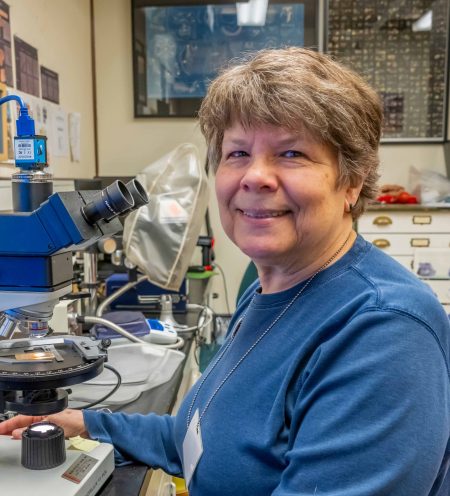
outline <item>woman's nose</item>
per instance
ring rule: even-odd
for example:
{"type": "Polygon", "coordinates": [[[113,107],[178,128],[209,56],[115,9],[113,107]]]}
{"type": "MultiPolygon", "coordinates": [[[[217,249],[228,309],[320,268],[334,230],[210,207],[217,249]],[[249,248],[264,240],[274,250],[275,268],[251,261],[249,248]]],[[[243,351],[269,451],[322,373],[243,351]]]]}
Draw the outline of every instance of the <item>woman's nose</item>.
{"type": "Polygon", "coordinates": [[[246,190],[259,190],[263,189],[268,190],[274,190],[277,186],[277,182],[273,165],[267,159],[260,157],[255,157],[248,163],[241,181],[241,187],[246,190]]]}

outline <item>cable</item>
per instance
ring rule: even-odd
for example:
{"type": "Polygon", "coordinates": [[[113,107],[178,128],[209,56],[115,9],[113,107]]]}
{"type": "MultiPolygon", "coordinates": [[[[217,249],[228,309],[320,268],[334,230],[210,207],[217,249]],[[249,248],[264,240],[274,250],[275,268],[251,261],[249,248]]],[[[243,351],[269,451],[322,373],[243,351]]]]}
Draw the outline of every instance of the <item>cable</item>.
{"type": "Polygon", "coordinates": [[[76,321],[83,323],[87,323],[100,324],[113,330],[119,334],[127,338],[131,341],[137,343],[143,344],[147,344],[147,342],[135,336],[118,325],[108,320],[99,317],[89,316],[78,316],[76,321]]]}
{"type": "Polygon", "coordinates": [[[104,363],[104,368],[106,368],[110,370],[115,374],[117,378],[117,382],[113,389],[97,401],[93,402],[81,407],[75,407],[72,409],[78,410],[87,409],[97,405],[103,402],[115,393],[119,388],[122,382],[122,379],[120,373],[113,367],[109,365],[105,364],[104,363]]]}
{"type": "MultiPolygon", "coordinates": [[[[199,351],[200,351],[202,343],[202,340],[199,335],[200,333],[201,332],[196,332],[194,338],[195,347],[194,351],[193,356],[197,366],[200,367],[199,351]]],[[[204,313],[208,312],[208,308],[205,304],[205,306],[201,307],[201,311],[199,313],[197,317],[197,327],[199,331],[202,327],[200,325],[200,321],[203,316],[204,313]]]]}
{"type": "Polygon", "coordinates": [[[138,277],[136,281],[131,281],[123,286],[108,297],[99,305],[96,312],[96,316],[99,317],[103,314],[106,307],[112,302],[120,296],[143,281],[148,280],[148,278],[146,275],[138,277]]]}
{"type": "Polygon", "coordinates": [[[214,266],[218,268],[221,274],[224,286],[225,297],[228,314],[231,314],[228,295],[228,290],[226,280],[223,269],[221,267],[216,261],[214,264],[214,266]]]}
{"type": "Polygon", "coordinates": [[[150,344],[158,344],[158,346],[161,346],[168,349],[180,349],[184,346],[185,342],[184,339],[179,336],[177,336],[177,340],[175,343],[169,344],[164,344],[152,343],[150,340],[150,344]]]}
{"type": "MultiPolygon", "coordinates": [[[[142,344],[151,344],[168,348],[177,349],[184,347],[184,339],[177,335],[177,342],[169,344],[153,343],[151,341],[146,341],[135,336],[124,329],[120,326],[108,320],[99,317],[87,316],[78,316],[77,321],[82,323],[86,322],[87,323],[100,324],[113,330],[124,337],[135,343],[142,344]]],[[[182,331],[191,330],[194,328],[186,328],[182,331]]]]}
{"type": "Polygon", "coordinates": [[[198,326],[199,318],[197,321],[197,325],[185,328],[179,328],[174,326],[175,331],[176,329],[177,334],[181,334],[194,331],[200,330],[208,325],[212,322],[214,313],[212,309],[206,305],[190,304],[188,304],[188,309],[209,309],[211,313],[212,314],[210,319],[205,322],[203,322],[199,328],[199,324],[198,326]]]}

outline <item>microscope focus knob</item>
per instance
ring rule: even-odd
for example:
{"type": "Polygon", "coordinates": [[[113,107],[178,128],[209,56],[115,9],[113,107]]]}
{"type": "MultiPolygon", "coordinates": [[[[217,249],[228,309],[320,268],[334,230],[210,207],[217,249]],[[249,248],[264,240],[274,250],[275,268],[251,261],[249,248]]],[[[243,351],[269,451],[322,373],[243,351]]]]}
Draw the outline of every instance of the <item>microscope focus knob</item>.
{"type": "Polygon", "coordinates": [[[22,443],[21,462],[24,467],[35,470],[41,470],[53,468],[62,464],[66,458],[64,435],[63,429],[55,424],[48,422],[39,422],[29,426],[22,434],[22,443]]]}

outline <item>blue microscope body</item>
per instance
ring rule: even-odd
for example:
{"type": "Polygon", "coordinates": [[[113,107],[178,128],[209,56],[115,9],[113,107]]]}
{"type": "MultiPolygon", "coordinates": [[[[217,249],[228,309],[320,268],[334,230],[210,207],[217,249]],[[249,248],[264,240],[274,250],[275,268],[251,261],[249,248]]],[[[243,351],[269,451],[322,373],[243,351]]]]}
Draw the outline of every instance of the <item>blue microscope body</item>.
{"type": "Polygon", "coordinates": [[[51,175],[43,171],[47,164],[46,137],[35,135],[34,121],[28,114],[28,110],[19,97],[11,95],[0,99],[0,105],[8,101],[15,100],[20,106],[20,113],[17,123],[17,137],[15,137],[15,162],[20,171],[12,176],[13,211],[0,213],[0,291],[53,291],[71,282],[73,276],[71,251],[84,249],[104,236],[112,235],[123,228],[118,216],[133,207],[133,203],[122,183],[113,191],[73,191],[52,194],[52,186],[51,175]]]}

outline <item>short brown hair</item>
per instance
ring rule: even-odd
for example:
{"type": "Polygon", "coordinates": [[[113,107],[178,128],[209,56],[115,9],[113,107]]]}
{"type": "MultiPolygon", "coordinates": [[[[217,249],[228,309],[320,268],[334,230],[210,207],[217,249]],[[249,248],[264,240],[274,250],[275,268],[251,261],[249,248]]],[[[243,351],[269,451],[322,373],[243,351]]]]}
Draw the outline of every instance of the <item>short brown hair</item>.
{"type": "Polygon", "coordinates": [[[200,127],[208,145],[208,157],[211,167],[216,170],[221,158],[221,148],[225,130],[238,121],[245,127],[267,124],[298,130],[304,127],[315,137],[337,149],[339,168],[338,188],[348,182],[352,185],[363,184],[359,199],[352,212],[355,219],[363,213],[367,200],[376,197],[379,159],[378,152],[382,122],[382,107],[378,95],[363,78],[326,55],[305,48],[291,47],[280,49],[267,49],[249,55],[222,71],[211,84],[199,110],[200,127]]]}

